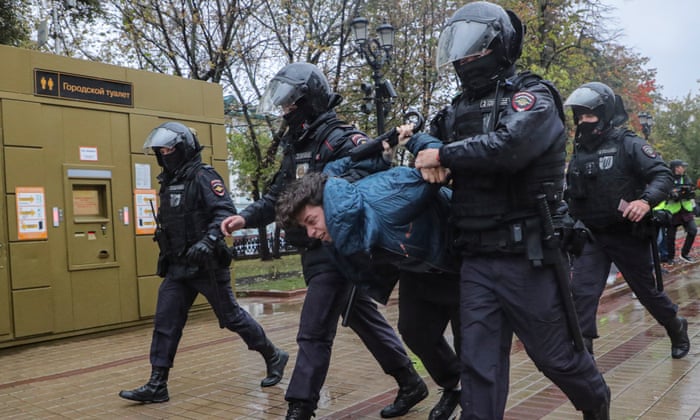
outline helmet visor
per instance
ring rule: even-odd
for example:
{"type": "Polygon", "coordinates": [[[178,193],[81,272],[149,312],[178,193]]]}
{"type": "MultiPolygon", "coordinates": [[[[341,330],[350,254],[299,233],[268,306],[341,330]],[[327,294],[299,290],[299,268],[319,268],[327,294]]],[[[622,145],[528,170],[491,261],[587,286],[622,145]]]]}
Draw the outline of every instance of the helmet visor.
{"type": "Polygon", "coordinates": [[[159,127],[151,131],[143,146],[144,153],[148,154],[153,148],[165,147],[172,148],[181,142],[181,134],[164,127],[159,127]]]}
{"type": "Polygon", "coordinates": [[[474,21],[455,21],[443,30],[439,38],[436,62],[438,70],[443,66],[466,57],[483,54],[499,33],[491,23],[487,23],[474,21]]]}
{"type": "Polygon", "coordinates": [[[580,87],[573,92],[565,101],[564,106],[578,106],[593,110],[599,106],[604,104],[604,100],[600,93],[588,87],[580,87]]]}
{"type": "Polygon", "coordinates": [[[283,113],[282,108],[294,104],[304,93],[303,85],[295,84],[290,81],[274,78],[269,84],[260,101],[258,112],[262,114],[266,114],[274,116],[281,116],[283,113]]]}

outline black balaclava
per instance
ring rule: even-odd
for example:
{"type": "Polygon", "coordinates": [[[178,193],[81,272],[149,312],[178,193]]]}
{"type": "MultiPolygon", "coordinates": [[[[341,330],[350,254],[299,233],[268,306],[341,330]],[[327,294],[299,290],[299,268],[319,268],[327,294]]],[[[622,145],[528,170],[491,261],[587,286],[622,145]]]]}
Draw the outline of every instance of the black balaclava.
{"type": "Polygon", "coordinates": [[[160,156],[160,160],[164,169],[167,173],[175,174],[179,168],[183,166],[187,159],[183,144],[182,143],[175,145],[175,150],[169,154],[165,155],[160,152],[160,150],[157,151],[160,156]]]}

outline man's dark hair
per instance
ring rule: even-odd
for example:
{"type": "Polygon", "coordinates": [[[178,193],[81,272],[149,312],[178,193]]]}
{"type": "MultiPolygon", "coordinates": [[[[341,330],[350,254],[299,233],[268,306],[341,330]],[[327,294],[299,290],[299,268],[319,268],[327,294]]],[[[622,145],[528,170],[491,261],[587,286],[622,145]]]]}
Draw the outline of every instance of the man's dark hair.
{"type": "Polygon", "coordinates": [[[319,206],[323,206],[323,195],[324,189],[328,175],[317,172],[311,172],[290,184],[280,196],[276,204],[276,208],[277,222],[284,227],[289,227],[298,226],[297,217],[306,205],[319,206]]]}

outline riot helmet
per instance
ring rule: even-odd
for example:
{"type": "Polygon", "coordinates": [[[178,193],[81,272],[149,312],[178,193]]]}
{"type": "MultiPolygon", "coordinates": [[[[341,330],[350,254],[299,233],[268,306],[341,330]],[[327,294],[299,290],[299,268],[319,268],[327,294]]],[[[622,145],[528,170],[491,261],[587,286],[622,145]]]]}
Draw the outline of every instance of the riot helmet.
{"type": "MultiPolygon", "coordinates": [[[[616,119],[618,106],[615,104],[618,100],[611,88],[604,84],[599,82],[590,82],[582,85],[573,92],[567,99],[563,105],[572,107],[574,121],[576,128],[576,139],[585,143],[600,136],[603,132],[612,127],[619,124],[619,118],[616,119]],[[590,114],[594,115],[598,118],[598,122],[580,122],[582,114],[590,114]]],[[[621,99],[619,99],[620,106],[624,109],[621,99]]]]}
{"type": "Polygon", "coordinates": [[[261,99],[258,112],[275,116],[283,116],[291,128],[297,129],[305,123],[311,122],[317,117],[334,106],[331,102],[334,97],[327,79],[317,66],[309,63],[300,62],[290,64],[281,69],[270,81],[261,99]]]}
{"type": "Polygon", "coordinates": [[[441,33],[438,44],[436,63],[439,71],[447,64],[452,64],[460,80],[463,89],[471,95],[477,97],[487,93],[495,86],[496,82],[511,76],[515,73],[515,62],[520,57],[525,29],[519,18],[511,11],[504,10],[501,6],[486,1],[476,1],[468,4],[457,10],[441,33]]]}
{"type": "Polygon", "coordinates": [[[147,155],[151,149],[157,157],[158,164],[167,172],[174,173],[187,162],[198,156],[202,148],[193,130],[178,122],[166,122],[151,131],[143,146],[144,151],[147,155]]]}
{"type": "Polygon", "coordinates": [[[676,159],[669,161],[669,166],[675,176],[676,173],[675,170],[678,167],[687,168],[688,164],[688,163],[681,160],[676,159]]]}

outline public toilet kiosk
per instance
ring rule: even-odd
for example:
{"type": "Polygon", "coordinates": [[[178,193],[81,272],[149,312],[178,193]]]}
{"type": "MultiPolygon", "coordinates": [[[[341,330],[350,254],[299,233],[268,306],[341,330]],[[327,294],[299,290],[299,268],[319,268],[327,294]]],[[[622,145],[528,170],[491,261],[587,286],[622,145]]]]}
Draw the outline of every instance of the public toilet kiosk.
{"type": "MultiPolygon", "coordinates": [[[[153,155],[145,155],[142,146],[149,132],[165,121],[174,120],[196,129],[201,145],[203,161],[212,165],[222,174],[228,173],[222,90],[219,85],[0,45],[0,154],[0,250],[0,348],[134,325],[153,316],[161,278],[155,275],[158,248],[151,238],[156,224],[151,204],[157,209],[158,176],[160,169],[153,155]]],[[[195,304],[203,306],[207,302],[200,296],[195,304]]]]}

